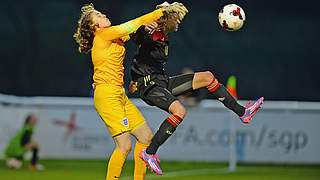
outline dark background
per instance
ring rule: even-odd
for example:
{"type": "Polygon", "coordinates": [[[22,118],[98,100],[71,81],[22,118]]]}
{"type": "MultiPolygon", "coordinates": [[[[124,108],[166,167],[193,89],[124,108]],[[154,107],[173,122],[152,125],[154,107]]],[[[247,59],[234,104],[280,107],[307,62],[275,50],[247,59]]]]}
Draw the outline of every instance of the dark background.
{"type": "MultiPolygon", "coordinates": [[[[319,69],[319,41],[318,32],[320,28],[320,5],[319,1],[277,0],[247,0],[243,1],[209,0],[191,0],[183,2],[190,11],[182,23],[178,32],[170,34],[169,60],[166,71],[170,75],[178,75],[183,67],[190,67],[196,71],[211,70],[222,83],[226,83],[227,78],[231,75],[236,75],[238,82],[237,86],[239,99],[255,99],[260,96],[264,96],[268,100],[289,100],[320,101],[319,69]],[[218,23],[217,16],[220,9],[225,5],[231,3],[235,3],[241,6],[246,13],[247,20],[243,28],[236,32],[228,32],[222,29],[218,23]]],[[[2,0],[0,7],[0,56],[0,93],[4,93],[25,96],[89,96],[92,80],[92,67],[90,55],[81,54],[77,53],[77,46],[72,36],[77,27],[77,21],[80,15],[80,7],[84,4],[93,2],[97,10],[101,11],[109,17],[115,25],[140,16],[153,10],[156,4],[162,3],[162,1],[122,0],[113,1],[109,0],[87,1],[69,0],[38,0],[24,1],[2,0]]],[[[125,86],[130,82],[129,67],[136,49],[134,43],[130,42],[126,44],[127,54],[124,64],[126,69],[125,86]]]]}

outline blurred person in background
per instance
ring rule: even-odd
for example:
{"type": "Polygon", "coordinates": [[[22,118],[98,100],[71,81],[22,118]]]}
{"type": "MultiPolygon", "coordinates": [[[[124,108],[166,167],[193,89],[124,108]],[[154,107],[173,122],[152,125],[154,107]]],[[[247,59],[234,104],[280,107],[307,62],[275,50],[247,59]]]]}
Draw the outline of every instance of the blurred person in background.
{"type": "Polygon", "coordinates": [[[32,141],[33,132],[34,126],[35,126],[37,122],[37,118],[33,114],[29,114],[26,118],[23,128],[12,138],[7,147],[5,151],[5,155],[8,168],[9,167],[18,169],[22,167],[23,162],[24,158],[24,154],[28,151],[32,151],[32,155],[31,164],[29,165],[29,169],[34,170],[42,170],[44,169],[43,165],[39,164],[38,161],[38,155],[39,143],[35,141],[32,141]]]}
{"type": "Polygon", "coordinates": [[[105,123],[115,143],[116,147],[109,161],[106,178],[108,180],[119,179],[125,159],[131,150],[131,134],[137,139],[134,151],[134,160],[135,164],[134,177],[135,180],[145,179],[146,169],[145,163],[138,157],[139,153],[149,145],[153,135],[144,118],[137,108],[128,98],[123,87],[123,79],[124,71],[123,62],[126,52],[124,43],[130,39],[129,35],[137,30],[141,25],[149,23],[158,19],[162,16],[169,13],[178,11],[179,7],[174,5],[161,8],[150,13],[130,21],[117,25],[113,26],[107,16],[96,10],[92,4],[81,7],[82,14],[78,22],[78,27],[77,31],[74,35],[75,40],[79,45],[79,53],[91,53],[92,62],[94,67],[93,83],[94,93],[94,104],[97,111],[100,116],[105,123]]]}
{"type": "MultiPolygon", "coordinates": [[[[132,81],[129,87],[131,92],[139,91],[139,95],[141,99],[151,106],[155,106],[171,114],[165,119],[152,139],[151,143],[147,148],[140,152],[140,156],[151,169],[157,174],[162,174],[162,171],[157,162],[159,162],[156,153],[158,149],[174,132],[186,115],[186,111],[184,107],[180,102],[177,97],[178,96],[204,87],[229,109],[238,115],[242,122],[248,123],[261,106],[263,102],[263,97],[258,100],[254,103],[249,102],[246,106],[242,106],[234,99],[223,85],[214,77],[213,73],[209,71],[178,75],[169,78],[164,72],[165,65],[168,60],[168,34],[172,32],[176,32],[184,16],[181,16],[177,13],[173,12],[162,17],[158,20],[150,23],[145,26],[141,26],[134,35],[133,38],[138,47],[138,51],[134,57],[131,67],[131,73],[132,81]]],[[[189,11],[180,3],[175,2],[171,4],[165,2],[155,8],[161,8],[175,4],[180,4],[187,13],[189,11]]]]}

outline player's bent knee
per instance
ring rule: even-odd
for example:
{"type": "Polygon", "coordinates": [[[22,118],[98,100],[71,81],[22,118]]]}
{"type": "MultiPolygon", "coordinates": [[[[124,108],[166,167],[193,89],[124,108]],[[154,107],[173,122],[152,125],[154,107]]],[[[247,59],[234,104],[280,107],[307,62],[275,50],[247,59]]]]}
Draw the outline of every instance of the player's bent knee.
{"type": "Polygon", "coordinates": [[[39,143],[35,141],[33,143],[33,148],[38,148],[39,147],[39,143]]]}
{"type": "Polygon", "coordinates": [[[144,124],[139,127],[134,131],[132,133],[141,144],[150,144],[151,140],[153,137],[152,131],[150,129],[147,124],[144,124]]]}
{"type": "Polygon", "coordinates": [[[178,114],[178,117],[179,115],[182,119],[186,116],[186,112],[187,113],[185,108],[183,107],[182,111],[181,109],[181,114],[178,114]]]}
{"type": "Polygon", "coordinates": [[[214,74],[213,76],[212,72],[208,71],[203,72],[204,74],[203,79],[209,84],[210,82],[211,84],[211,82],[214,78],[214,74]]]}
{"type": "Polygon", "coordinates": [[[144,139],[146,143],[143,144],[149,144],[151,141],[153,137],[152,131],[150,130],[148,131],[146,131],[145,135],[143,139],[144,139]]]}
{"type": "Polygon", "coordinates": [[[26,148],[27,150],[36,149],[39,147],[39,143],[37,142],[33,141],[29,143],[26,145],[26,148]]]}
{"type": "Polygon", "coordinates": [[[128,143],[119,144],[117,148],[121,151],[125,153],[126,154],[130,153],[132,148],[132,144],[131,143],[132,142],[128,143]]]}
{"type": "Polygon", "coordinates": [[[179,101],[175,101],[170,105],[169,110],[170,113],[178,116],[183,119],[184,118],[186,114],[186,110],[182,104],[179,101]]]}
{"type": "Polygon", "coordinates": [[[153,135],[151,131],[149,132],[151,133],[145,133],[144,136],[139,138],[138,141],[142,144],[150,144],[153,137],[153,135]]]}
{"type": "Polygon", "coordinates": [[[215,78],[212,72],[208,71],[204,71],[206,72],[199,72],[195,74],[195,76],[193,84],[194,87],[192,88],[196,89],[210,85],[210,84],[215,78]]]}
{"type": "Polygon", "coordinates": [[[181,107],[179,107],[179,110],[172,114],[177,115],[179,116],[179,117],[183,119],[185,117],[186,113],[186,109],[181,105],[181,107]]]}

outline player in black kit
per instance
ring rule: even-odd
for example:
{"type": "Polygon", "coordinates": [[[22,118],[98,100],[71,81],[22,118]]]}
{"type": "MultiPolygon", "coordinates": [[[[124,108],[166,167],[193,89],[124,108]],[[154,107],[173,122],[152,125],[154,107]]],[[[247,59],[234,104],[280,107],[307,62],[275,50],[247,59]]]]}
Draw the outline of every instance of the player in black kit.
{"type": "Polygon", "coordinates": [[[156,106],[172,114],[165,119],[156,133],[147,149],[140,152],[140,156],[153,171],[157,174],[163,174],[157,162],[158,160],[156,153],[159,147],[168,139],[185,117],[186,111],[184,107],[176,97],[199,88],[205,87],[221,102],[228,108],[237,114],[243,123],[248,123],[263,103],[263,97],[254,103],[250,102],[244,107],[235,100],[226,89],[214,76],[210,71],[199,72],[192,74],[186,74],[170,77],[166,76],[163,71],[168,60],[168,49],[169,45],[168,38],[168,33],[177,31],[182,18],[176,14],[170,14],[163,17],[156,22],[153,22],[145,26],[141,26],[132,37],[135,42],[138,46],[138,51],[134,57],[131,69],[131,73],[132,81],[130,85],[130,93],[138,89],[139,95],[143,101],[152,106],[156,106]]]}

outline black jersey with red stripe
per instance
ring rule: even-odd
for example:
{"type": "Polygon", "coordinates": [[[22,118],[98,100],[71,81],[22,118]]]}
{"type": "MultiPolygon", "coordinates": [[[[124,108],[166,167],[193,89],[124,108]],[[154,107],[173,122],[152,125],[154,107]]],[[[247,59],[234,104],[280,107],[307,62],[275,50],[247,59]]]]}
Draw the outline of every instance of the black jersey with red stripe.
{"type": "Polygon", "coordinates": [[[133,81],[136,81],[138,78],[153,74],[164,74],[164,68],[166,63],[168,59],[168,37],[160,31],[154,31],[152,34],[145,30],[145,26],[141,26],[131,37],[138,46],[137,54],[134,57],[133,62],[131,66],[131,76],[133,81]]]}

